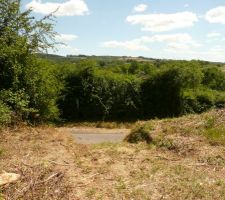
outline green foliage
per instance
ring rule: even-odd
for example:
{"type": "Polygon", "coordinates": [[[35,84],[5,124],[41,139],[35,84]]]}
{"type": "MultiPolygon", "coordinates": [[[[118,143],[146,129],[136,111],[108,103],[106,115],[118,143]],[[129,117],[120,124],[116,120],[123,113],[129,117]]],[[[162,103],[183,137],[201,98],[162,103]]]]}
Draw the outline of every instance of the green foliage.
{"type": "Polygon", "coordinates": [[[225,145],[225,130],[224,126],[219,126],[221,127],[216,127],[208,128],[203,131],[203,135],[204,135],[211,145],[225,145]]]}
{"type": "Polygon", "coordinates": [[[14,119],[15,117],[20,121],[26,118],[29,113],[33,111],[33,109],[30,109],[28,105],[29,105],[29,97],[25,92],[23,89],[17,91],[13,91],[9,89],[10,90],[1,90],[0,93],[0,99],[11,108],[14,112],[14,119]]]}
{"type": "Polygon", "coordinates": [[[205,117],[204,127],[202,131],[202,134],[207,140],[211,145],[224,145],[225,143],[225,128],[224,124],[218,123],[218,119],[219,120],[221,119],[213,115],[210,115],[205,117]]]}
{"type": "Polygon", "coordinates": [[[35,112],[41,121],[48,119],[54,120],[58,114],[58,110],[56,104],[61,87],[61,83],[56,78],[51,66],[39,61],[36,56],[36,53],[51,47],[54,42],[54,34],[52,20],[52,16],[47,16],[38,21],[33,17],[31,15],[31,10],[27,10],[23,12],[20,10],[21,2],[20,0],[0,0],[0,44],[1,42],[0,51],[0,99],[9,107],[14,111],[14,115],[19,119],[24,119],[22,120],[33,118],[35,112]]]}
{"type": "Polygon", "coordinates": [[[183,113],[200,113],[205,111],[211,108],[221,108],[225,106],[225,93],[209,89],[204,87],[205,88],[200,88],[193,90],[186,90],[183,95],[183,113]]]}
{"type": "Polygon", "coordinates": [[[54,18],[50,15],[38,20],[31,16],[31,10],[21,11],[21,0],[0,0],[0,107],[1,112],[0,123],[5,123],[9,122],[11,118],[19,120],[36,120],[40,121],[53,120],[57,120],[60,116],[67,120],[127,120],[160,117],[171,117],[193,112],[199,113],[207,110],[211,108],[220,108],[225,106],[225,74],[219,67],[222,65],[199,61],[175,61],[147,59],[142,57],[137,58],[117,57],[108,56],[106,57],[86,56],[84,55],[63,57],[50,55],[48,60],[44,54],[36,54],[44,51],[49,48],[54,46],[54,18]]]}
{"type": "Polygon", "coordinates": [[[209,67],[211,68],[207,68],[203,70],[204,75],[203,84],[212,89],[217,90],[225,91],[225,74],[217,67],[209,67]]]}
{"type": "Polygon", "coordinates": [[[59,73],[54,65],[50,64],[50,63],[39,60],[37,60],[34,64],[32,70],[31,68],[27,68],[26,79],[26,92],[33,98],[30,98],[30,102],[29,106],[35,109],[37,112],[41,120],[53,120],[58,119],[59,113],[59,111],[57,105],[57,101],[60,95],[60,93],[63,88],[63,83],[59,77],[59,73]],[[33,78],[28,78],[31,77],[33,78]]]}
{"type": "Polygon", "coordinates": [[[225,93],[221,91],[209,88],[204,82],[205,78],[205,69],[204,65],[209,63],[194,61],[161,61],[157,63],[143,62],[134,61],[134,60],[124,62],[115,60],[103,60],[105,64],[102,64],[100,58],[95,59],[91,57],[90,59],[82,60],[72,63],[64,63],[60,69],[62,73],[60,77],[63,77],[62,82],[65,82],[66,87],[62,94],[63,98],[59,102],[61,112],[64,119],[75,120],[108,120],[112,119],[121,120],[138,119],[160,117],[171,117],[189,113],[199,113],[215,107],[220,108],[225,106],[225,93]]]}
{"type": "Polygon", "coordinates": [[[11,120],[11,112],[8,106],[6,106],[0,99],[0,126],[7,124],[9,124],[11,120]]]}
{"type": "Polygon", "coordinates": [[[106,74],[104,70],[100,70],[96,68],[87,67],[87,68],[69,75],[66,81],[67,85],[65,95],[63,99],[60,103],[60,106],[63,112],[64,117],[70,116],[73,120],[76,119],[103,119],[101,120],[110,119],[119,119],[126,118],[124,119],[132,118],[139,113],[140,108],[139,95],[139,91],[140,81],[136,78],[132,76],[124,75],[119,75],[115,73],[109,72],[106,74]]]}
{"type": "Polygon", "coordinates": [[[208,116],[210,117],[206,117],[205,122],[204,124],[206,129],[209,129],[214,127],[216,123],[216,119],[215,116],[208,116]]]}
{"type": "Polygon", "coordinates": [[[198,86],[201,81],[202,75],[200,70],[193,67],[188,67],[186,66],[182,68],[178,66],[166,67],[164,65],[164,68],[156,74],[145,81],[142,85],[142,94],[144,109],[144,113],[146,117],[156,117],[154,116],[161,117],[176,116],[182,113],[182,98],[183,92],[185,88],[194,88],[198,86]]]}
{"type": "Polygon", "coordinates": [[[137,126],[133,129],[129,135],[128,134],[124,140],[130,143],[135,143],[144,142],[148,143],[148,144],[152,142],[152,138],[150,134],[150,133],[152,129],[153,128],[149,125],[139,125],[137,126]]]}

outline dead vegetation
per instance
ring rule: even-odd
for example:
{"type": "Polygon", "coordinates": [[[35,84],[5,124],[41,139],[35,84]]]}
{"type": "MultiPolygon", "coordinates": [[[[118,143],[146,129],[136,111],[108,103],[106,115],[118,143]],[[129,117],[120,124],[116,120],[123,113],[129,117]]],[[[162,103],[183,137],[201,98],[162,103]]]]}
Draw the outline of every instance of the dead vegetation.
{"type": "Polygon", "coordinates": [[[113,122],[107,121],[101,121],[91,122],[85,121],[83,122],[74,122],[63,124],[63,127],[74,128],[72,127],[77,127],[98,128],[115,129],[128,129],[133,128],[134,124],[134,122],[129,122],[111,121],[113,122]]]}
{"type": "Polygon", "coordinates": [[[145,126],[144,131],[148,130],[152,138],[152,142],[149,144],[142,142],[136,144],[122,143],[118,144],[106,143],[91,145],[83,145],[75,144],[73,140],[68,133],[69,128],[50,128],[46,127],[32,128],[20,128],[16,130],[5,130],[1,132],[0,147],[1,151],[0,160],[0,170],[4,170],[21,175],[21,179],[15,183],[1,187],[1,192],[2,199],[12,200],[21,199],[79,199],[83,200],[96,199],[151,199],[155,200],[162,199],[174,200],[193,199],[205,199],[209,200],[220,199],[225,199],[225,147],[223,142],[224,132],[222,131],[225,124],[225,110],[219,110],[210,112],[200,115],[191,115],[184,117],[172,119],[156,120],[145,122],[138,122],[139,132],[141,126],[145,126]],[[211,134],[211,129],[217,129],[216,134],[211,134]]]}

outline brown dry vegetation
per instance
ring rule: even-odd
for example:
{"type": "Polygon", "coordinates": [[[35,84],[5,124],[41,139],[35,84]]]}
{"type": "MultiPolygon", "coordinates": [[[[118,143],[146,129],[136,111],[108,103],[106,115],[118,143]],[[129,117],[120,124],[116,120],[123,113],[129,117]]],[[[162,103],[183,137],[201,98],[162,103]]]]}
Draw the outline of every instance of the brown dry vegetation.
{"type": "Polygon", "coordinates": [[[116,129],[120,128],[122,129],[126,128],[128,129],[133,128],[133,127],[135,123],[133,122],[122,122],[116,121],[118,122],[114,121],[113,122],[101,121],[91,122],[85,121],[87,122],[83,121],[85,122],[71,122],[63,124],[63,127],[73,128],[74,127],[80,127],[85,128],[83,127],[92,128],[101,128],[112,129],[116,129]]]}
{"type": "Polygon", "coordinates": [[[150,131],[153,141],[151,144],[140,143],[138,144],[131,144],[127,143],[115,144],[108,143],[92,145],[83,145],[75,144],[72,137],[68,133],[69,128],[50,128],[46,127],[32,128],[28,127],[1,131],[0,147],[1,151],[0,162],[0,170],[18,173],[23,177],[17,183],[4,186],[1,190],[2,199],[70,199],[74,200],[79,199],[83,200],[88,199],[133,199],[137,200],[148,199],[204,199],[221,200],[225,199],[225,147],[224,142],[225,110],[219,111],[213,111],[200,115],[191,115],[184,117],[172,119],[156,120],[145,122],[138,122],[137,126],[144,126],[151,127],[150,131]]]}

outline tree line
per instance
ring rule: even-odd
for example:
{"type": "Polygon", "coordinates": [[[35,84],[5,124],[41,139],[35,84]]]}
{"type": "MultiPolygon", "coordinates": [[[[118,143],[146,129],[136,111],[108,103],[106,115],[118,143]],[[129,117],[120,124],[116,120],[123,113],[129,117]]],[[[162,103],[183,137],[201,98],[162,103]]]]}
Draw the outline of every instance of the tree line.
{"type": "Polygon", "coordinates": [[[125,62],[121,65],[107,68],[107,66],[103,67],[97,63],[88,63],[81,60],[79,64],[70,64],[74,70],[67,74],[64,79],[65,85],[65,89],[61,98],[58,102],[62,118],[72,120],[129,120],[172,117],[178,116],[190,113],[200,113],[211,108],[220,108],[225,106],[225,75],[221,68],[212,64],[205,64],[199,61],[164,61],[160,63],[137,62],[133,61],[129,62],[125,62]]]}
{"type": "Polygon", "coordinates": [[[55,45],[54,19],[52,15],[47,16],[42,19],[37,20],[31,16],[31,10],[21,11],[19,0],[0,0],[0,114],[0,124],[14,123],[18,121],[43,122],[49,121],[98,120],[131,120],[170,117],[182,115],[189,113],[199,113],[207,110],[211,108],[220,108],[225,106],[225,74],[223,71],[223,65],[200,61],[177,61],[161,60],[141,61],[118,59],[104,59],[104,57],[95,57],[82,59],[62,58],[47,58],[38,54],[55,45]]]}

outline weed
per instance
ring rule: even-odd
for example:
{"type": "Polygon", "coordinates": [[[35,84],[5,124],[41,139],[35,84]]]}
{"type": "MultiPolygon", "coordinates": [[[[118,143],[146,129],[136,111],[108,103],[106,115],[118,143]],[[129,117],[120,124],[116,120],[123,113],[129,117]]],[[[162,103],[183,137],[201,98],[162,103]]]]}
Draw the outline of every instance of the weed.
{"type": "Polygon", "coordinates": [[[172,139],[168,138],[165,137],[165,136],[161,136],[156,138],[153,140],[153,143],[156,147],[165,149],[170,150],[175,150],[177,147],[172,139]]]}
{"type": "Polygon", "coordinates": [[[207,163],[209,165],[224,166],[225,164],[225,158],[220,155],[216,155],[218,156],[211,156],[201,159],[200,162],[207,163]]]}
{"type": "Polygon", "coordinates": [[[205,196],[206,194],[202,183],[197,182],[193,182],[191,185],[191,195],[193,199],[201,199],[205,198],[205,196]]]}
{"type": "Polygon", "coordinates": [[[86,197],[90,198],[94,196],[96,192],[96,189],[94,188],[90,188],[92,189],[88,189],[86,192],[86,197]]]}
{"type": "Polygon", "coordinates": [[[204,125],[206,129],[210,129],[214,127],[216,123],[216,119],[215,116],[209,116],[207,117],[206,117],[204,125]]]}
{"type": "Polygon", "coordinates": [[[0,148],[0,157],[4,155],[5,154],[5,150],[0,148]]]}
{"type": "Polygon", "coordinates": [[[224,145],[225,143],[225,127],[221,126],[220,127],[210,128],[204,130],[202,134],[206,137],[207,141],[212,145],[224,145]]]}
{"type": "Polygon", "coordinates": [[[129,142],[130,143],[135,143],[144,142],[148,143],[148,144],[152,142],[152,138],[150,134],[151,129],[152,131],[152,126],[150,124],[146,124],[144,125],[137,125],[132,131],[131,129],[131,133],[127,136],[126,135],[125,141],[129,142]]]}
{"type": "Polygon", "coordinates": [[[126,189],[126,185],[124,181],[121,179],[120,179],[117,181],[116,188],[118,191],[121,191],[126,189]]]}

